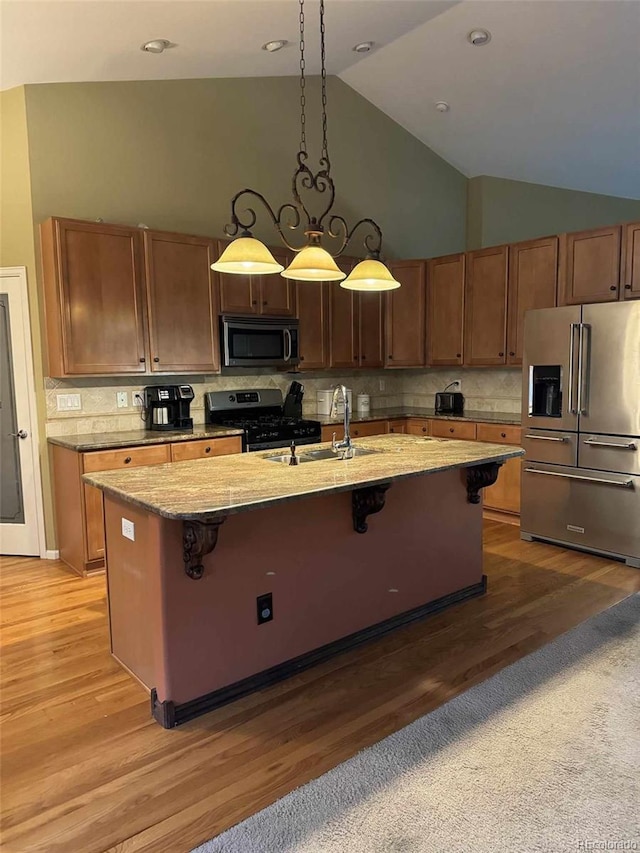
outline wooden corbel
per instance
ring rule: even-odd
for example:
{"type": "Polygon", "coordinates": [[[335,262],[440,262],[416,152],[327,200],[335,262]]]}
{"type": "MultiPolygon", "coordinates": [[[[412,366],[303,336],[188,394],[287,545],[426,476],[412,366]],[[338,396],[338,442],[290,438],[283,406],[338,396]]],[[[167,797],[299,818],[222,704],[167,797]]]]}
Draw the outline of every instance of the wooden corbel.
{"type": "Polygon", "coordinates": [[[494,484],[497,480],[499,469],[504,462],[491,462],[466,468],[467,501],[473,504],[477,504],[481,502],[480,489],[486,488],[494,484]]]}
{"type": "Polygon", "coordinates": [[[202,578],[204,570],[202,562],[203,558],[214,550],[217,544],[219,529],[226,518],[220,518],[215,520],[205,521],[195,521],[187,520],[183,522],[183,556],[186,574],[192,579],[197,580],[202,578]]]}
{"type": "Polygon", "coordinates": [[[354,490],[352,493],[352,507],[353,525],[355,531],[362,534],[366,533],[368,528],[367,519],[369,515],[377,513],[381,511],[385,504],[385,495],[391,484],[382,484],[354,490]]]}

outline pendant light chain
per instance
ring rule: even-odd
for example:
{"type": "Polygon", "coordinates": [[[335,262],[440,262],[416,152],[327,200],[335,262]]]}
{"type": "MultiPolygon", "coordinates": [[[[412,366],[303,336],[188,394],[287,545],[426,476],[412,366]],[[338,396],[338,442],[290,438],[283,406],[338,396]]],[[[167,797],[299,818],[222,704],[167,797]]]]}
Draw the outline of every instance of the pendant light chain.
{"type": "Polygon", "coordinates": [[[323,137],[321,158],[326,161],[326,167],[328,173],[330,168],[328,154],[327,131],[327,105],[326,82],[326,60],[325,43],[324,0],[320,0],[320,36],[321,58],[321,75],[322,97],[322,131],[323,137]]]}
{"type": "Polygon", "coordinates": [[[304,53],[305,49],[304,28],[305,30],[304,0],[299,0],[300,10],[299,16],[300,28],[300,100],[301,114],[300,118],[301,124],[300,151],[307,154],[306,141],[306,112],[305,114],[306,101],[305,86],[306,88],[305,73],[305,58],[304,53]]]}

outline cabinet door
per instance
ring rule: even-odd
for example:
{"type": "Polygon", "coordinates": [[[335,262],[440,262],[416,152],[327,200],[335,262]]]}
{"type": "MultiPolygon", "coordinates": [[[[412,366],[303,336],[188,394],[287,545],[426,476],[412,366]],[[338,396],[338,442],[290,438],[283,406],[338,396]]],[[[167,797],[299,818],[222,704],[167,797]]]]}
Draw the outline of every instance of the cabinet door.
{"type": "Polygon", "coordinates": [[[147,370],[144,293],[142,271],[141,237],[139,230],[107,224],[58,219],[45,222],[41,231],[46,300],[47,325],[49,337],[50,370],[52,376],[139,373],[147,370]]]}
{"type": "Polygon", "coordinates": [[[299,322],[299,331],[300,369],[322,369],[329,366],[329,322],[328,318],[329,304],[328,283],[308,282],[295,282],[296,299],[299,322]]]}
{"type": "Polygon", "coordinates": [[[567,305],[614,301],[618,299],[620,279],[621,241],[621,226],[612,227],[560,235],[560,266],[562,281],[562,296],[560,304],[567,305]]]}
{"type": "Polygon", "coordinates": [[[407,429],[407,419],[399,419],[397,420],[390,420],[388,423],[388,432],[392,434],[406,434],[408,430],[407,429]]]}
{"type": "Polygon", "coordinates": [[[217,331],[218,303],[211,264],[214,260],[216,248],[213,240],[170,233],[146,231],[144,235],[145,263],[151,358],[151,370],[161,372],[219,372],[219,352],[217,331]]]}
{"type": "MultiPolygon", "coordinates": [[[[220,313],[225,314],[255,314],[259,312],[260,282],[261,276],[248,276],[233,274],[218,273],[220,298],[220,313]]],[[[218,258],[230,241],[218,241],[218,258]]]]}
{"type": "Polygon", "coordinates": [[[432,366],[461,365],[463,361],[464,293],[465,285],[465,256],[461,253],[428,260],[427,266],[428,315],[427,332],[429,341],[428,354],[428,364],[432,366]]]}
{"type": "Polygon", "coordinates": [[[506,363],[506,314],[507,292],[507,246],[499,246],[467,253],[466,261],[465,314],[465,343],[464,362],[468,365],[497,365],[506,363]]]}
{"type": "MultiPolygon", "coordinates": [[[[278,274],[259,276],[259,310],[261,314],[282,317],[295,317],[295,291],[293,282],[278,274]]],[[[271,251],[276,260],[286,268],[290,264],[290,259],[286,252],[272,248],[271,251]]]]}
{"type": "Polygon", "coordinates": [[[368,292],[360,292],[358,300],[359,332],[359,344],[360,366],[367,368],[380,368],[384,366],[384,299],[382,293],[368,292]]]}
{"type": "Polygon", "coordinates": [[[424,366],[425,362],[426,336],[425,332],[426,320],[426,300],[425,263],[421,261],[400,261],[390,265],[391,273],[401,284],[400,288],[386,293],[386,367],[415,367],[424,366]]]}
{"type": "Polygon", "coordinates": [[[430,422],[426,419],[414,418],[410,418],[407,420],[406,433],[411,435],[426,436],[430,434],[430,422]]]}
{"type": "Polygon", "coordinates": [[[624,226],[623,251],[623,266],[620,295],[621,299],[635,299],[640,298],[640,223],[632,223],[624,226]]]}
{"type": "Polygon", "coordinates": [[[520,514],[521,466],[520,458],[508,459],[499,470],[498,479],[493,486],[483,489],[483,507],[516,514],[520,514]]]}
{"type": "Polygon", "coordinates": [[[359,366],[359,342],[358,338],[359,318],[358,292],[342,288],[338,282],[328,282],[329,300],[329,351],[330,355],[329,366],[333,368],[354,368],[359,366]]]}
{"type": "Polygon", "coordinates": [[[103,498],[102,491],[83,482],[83,493],[85,513],[86,547],[86,561],[90,561],[104,559],[105,551],[105,544],[103,498]]]}
{"type": "Polygon", "coordinates": [[[509,247],[508,323],[507,340],[508,347],[507,364],[519,366],[522,362],[524,315],[527,310],[541,308],[555,307],[557,303],[558,247],[558,238],[554,236],[547,238],[514,244],[509,247]]]}
{"type": "Polygon", "coordinates": [[[240,436],[178,442],[171,444],[171,462],[211,458],[217,456],[234,454],[242,452],[242,440],[240,436]]]}

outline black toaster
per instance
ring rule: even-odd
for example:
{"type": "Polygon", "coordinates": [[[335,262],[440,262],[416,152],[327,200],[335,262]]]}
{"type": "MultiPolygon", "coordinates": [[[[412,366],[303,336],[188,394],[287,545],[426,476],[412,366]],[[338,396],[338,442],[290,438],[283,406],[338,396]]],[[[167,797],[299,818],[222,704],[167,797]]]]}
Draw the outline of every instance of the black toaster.
{"type": "Polygon", "coordinates": [[[437,392],[436,397],[435,408],[436,414],[462,414],[464,407],[464,397],[462,393],[458,392],[437,392]]]}

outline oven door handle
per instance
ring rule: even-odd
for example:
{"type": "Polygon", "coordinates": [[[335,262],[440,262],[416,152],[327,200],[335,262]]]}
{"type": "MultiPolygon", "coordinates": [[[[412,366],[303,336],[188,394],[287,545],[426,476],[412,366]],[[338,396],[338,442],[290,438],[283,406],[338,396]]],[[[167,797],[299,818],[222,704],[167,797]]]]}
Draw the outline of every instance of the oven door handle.
{"type": "Polygon", "coordinates": [[[553,437],[540,435],[530,434],[526,434],[525,437],[529,439],[542,440],[544,441],[559,442],[563,443],[567,441],[566,437],[553,437]]]}
{"type": "Polygon", "coordinates": [[[525,468],[524,472],[569,479],[598,483],[627,488],[634,488],[632,479],[624,481],[618,481],[602,478],[598,478],[581,475],[547,471],[533,468],[525,468]]]}
{"type": "Polygon", "coordinates": [[[582,442],[586,445],[598,446],[626,450],[636,451],[637,447],[634,442],[624,443],[617,443],[591,439],[587,439],[582,442]]]}
{"type": "Polygon", "coordinates": [[[283,328],[283,334],[285,347],[284,362],[290,362],[292,355],[292,338],[290,330],[287,328],[283,328]]]}

